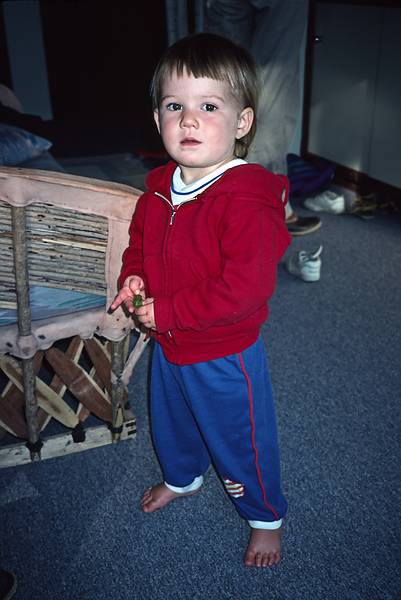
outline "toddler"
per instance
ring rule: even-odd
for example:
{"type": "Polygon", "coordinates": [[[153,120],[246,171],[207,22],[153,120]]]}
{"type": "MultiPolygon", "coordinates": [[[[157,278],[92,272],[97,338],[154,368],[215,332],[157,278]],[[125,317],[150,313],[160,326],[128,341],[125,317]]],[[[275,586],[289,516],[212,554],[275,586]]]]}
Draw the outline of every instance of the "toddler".
{"type": "Polygon", "coordinates": [[[287,180],[256,164],[248,164],[244,160],[255,132],[258,84],[255,64],[246,50],[218,35],[201,33],[181,39],[169,48],[157,67],[152,82],[154,117],[165,147],[172,161],[150,173],[146,182],[147,190],[138,201],[130,228],[130,243],[124,253],[118,295],[111,306],[113,310],[123,304],[149,329],[156,342],[152,358],[151,385],[151,423],[154,443],[164,480],[147,490],[142,499],[142,509],[149,514],[174,500],[195,494],[203,485],[203,476],[212,463],[237,511],[250,524],[250,540],[243,559],[246,566],[267,567],[280,561],[282,524],[288,506],[280,488],[279,455],[273,398],[263,342],[259,332],[268,315],[267,302],[274,291],[277,265],[290,241],[285,224],[285,205],[288,195],[287,180]],[[139,293],[143,299],[142,307],[134,308],[134,298],[139,293]]]}

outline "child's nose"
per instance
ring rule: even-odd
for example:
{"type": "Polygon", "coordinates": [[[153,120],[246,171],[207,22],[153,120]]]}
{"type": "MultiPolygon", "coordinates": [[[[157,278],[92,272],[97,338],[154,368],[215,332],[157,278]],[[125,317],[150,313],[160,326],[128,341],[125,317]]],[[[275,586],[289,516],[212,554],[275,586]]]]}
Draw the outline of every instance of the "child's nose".
{"type": "Polygon", "coordinates": [[[181,119],[181,123],[182,127],[197,127],[198,125],[198,121],[196,116],[193,110],[185,109],[182,113],[181,119]]]}

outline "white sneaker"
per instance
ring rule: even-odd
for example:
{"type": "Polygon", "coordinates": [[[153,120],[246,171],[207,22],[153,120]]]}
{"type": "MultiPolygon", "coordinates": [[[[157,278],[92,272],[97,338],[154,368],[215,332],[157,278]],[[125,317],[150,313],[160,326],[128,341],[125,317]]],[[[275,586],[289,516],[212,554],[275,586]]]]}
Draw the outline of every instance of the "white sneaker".
{"type": "Polygon", "coordinates": [[[323,248],[322,244],[317,251],[313,252],[300,251],[291,255],[286,261],[286,265],[288,272],[300,278],[306,282],[314,282],[320,280],[321,260],[320,256],[323,248]]]}
{"type": "Polygon", "coordinates": [[[305,199],[304,204],[305,207],[313,211],[322,211],[336,214],[340,214],[345,212],[345,199],[343,195],[339,195],[334,192],[330,190],[327,190],[311,198],[305,199]]]}

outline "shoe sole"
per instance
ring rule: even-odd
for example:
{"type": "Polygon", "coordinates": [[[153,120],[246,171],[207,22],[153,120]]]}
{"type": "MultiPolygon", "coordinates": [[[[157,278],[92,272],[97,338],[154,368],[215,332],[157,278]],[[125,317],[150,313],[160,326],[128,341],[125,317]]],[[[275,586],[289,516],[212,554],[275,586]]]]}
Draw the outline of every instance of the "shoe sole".
{"type": "Polygon", "coordinates": [[[343,214],[345,211],[345,206],[343,205],[338,208],[332,207],[322,208],[324,207],[313,207],[306,204],[305,203],[305,208],[314,212],[324,212],[330,214],[343,214]]]}
{"type": "Polygon", "coordinates": [[[292,272],[291,270],[287,268],[287,271],[292,275],[305,282],[316,282],[320,280],[320,273],[316,275],[305,275],[301,273],[292,272]]]}
{"type": "Polygon", "coordinates": [[[305,282],[315,282],[320,280],[320,268],[316,269],[315,272],[311,271],[302,273],[303,272],[295,267],[292,267],[291,263],[287,262],[285,265],[288,273],[298,278],[303,280],[305,282]]]}
{"type": "Polygon", "coordinates": [[[300,276],[303,281],[306,282],[315,282],[320,280],[320,272],[317,276],[315,275],[305,275],[301,274],[300,276]]]}
{"type": "MultiPolygon", "coordinates": [[[[316,231],[321,227],[321,221],[314,226],[311,227],[306,230],[292,231],[287,227],[288,231],[291,235],[295,237],[300,236],[307,235],[316,231]]],[[[287,223],[287,225],[292,225],[289,223],[287,223]]]]}

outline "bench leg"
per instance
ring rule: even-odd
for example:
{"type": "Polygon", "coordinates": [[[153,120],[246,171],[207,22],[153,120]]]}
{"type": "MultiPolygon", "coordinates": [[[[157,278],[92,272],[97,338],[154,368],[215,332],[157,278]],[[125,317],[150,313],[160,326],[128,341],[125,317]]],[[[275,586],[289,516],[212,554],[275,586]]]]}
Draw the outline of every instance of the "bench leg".
{"type": "Polygon", "coordinates": [[[127,351],[127,338],[126,338],[117,342],[112,342],[111,347],[111,370],[112,374],[111,379],[111,386],[112,422],[112,436],[113,442],[119,441],[123,425],[124,417],[124,406],[125,390],[123,382],[121,380],[121,376],[124,367],[127,351]]]}
{"type": "Polygon", "coordinates": [[[38,424],[38,404],[36,394],[36,384],[35,386],[36,377],[33,358],[29,359],[22,359],[22,368],[25,403],[25,413],[27,424],[28,439],[27,446],[30,452],[32,462],[33,461],[40,460],[40,453],[42,445],[43,445],[40,439],[40,432],[38,424]]]}

